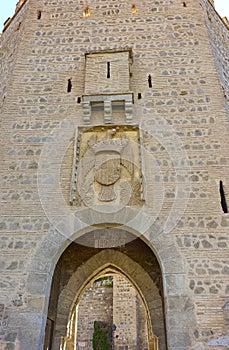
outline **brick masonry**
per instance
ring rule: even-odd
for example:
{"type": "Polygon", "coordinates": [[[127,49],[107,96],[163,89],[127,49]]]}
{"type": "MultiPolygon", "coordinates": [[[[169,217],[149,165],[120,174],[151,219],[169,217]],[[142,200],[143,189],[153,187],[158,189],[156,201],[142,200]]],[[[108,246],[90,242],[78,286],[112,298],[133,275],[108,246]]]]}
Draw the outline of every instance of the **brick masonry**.
{"type": "Polygon", "coordinates": [[[94,327],[94,321],[98,321],[102,322],[107,326],[109,331],[108,335],[109,339],[111,335],[111,327],[113,323],[116,327],[112,335],[115,348],[122,349],[122,347],[128,346],[133,350],[138,348],[143,349],[148,348],[147,339],[147,326],[146,315],[144,311],[144,306],[138,294],[133,286],[121,276],[113,276],[113,280],[112,284],[105,281],[101,282],[97,281],[92,284],[86,289],[81,298],[77,308],[77,342],[79,349],[86,350],[91,350],[94,327]],[[133,318],[134,312],[137,317],[133,318]]]}
{"type": "MultiPolygon", "coordinates": [[[[125,1],[110,1],[29,0],[22,2],[15,15],[7,24],[1,37],[0,62],[0,107],[1,143],[0,196],[1,205],[0,238],[1,253],[0,262],[1,275],[0,282],[0,346],[3,350],[18,349],[23,350],[43,348],[45,329],[52,278],[59,259],[70,243],[83,233],[92,231],[91,225],[123,225],[127,232],[136,232],[151,249],[152,259],[157,257],[161,271],[155,270],[163,283],[164,306],[166,318],[167,346],[169,350],[187,349],[204,350],[227,349],[229,341],[228,316],[229,272],[228,214],[222,211],[219,184],[223,182],[226,200],[229,196],[228,157],[228,27],[220,18],[209,0],[187,0],[135,1],[136,13],[132,13],[132,4],[125,1]],[[131,50],[129,90],[134,96],[132,123],[141,126],[142,163],[145,185],[144,206],[137,209],[139,216],[126,207],[120,214],[98,213],[94,216],[89,209],[81,212],[72,226],[66,213],[74,213],[76,209],[69,206],[72,171],[75,128],[85,124],[82,99],[85,93],[85,54],[131,50]],[[82,15],[87,5],[90,9],[90,17],[82,15]],[[73,84],[68,93],[68,80],[73,84]],[[59,141],[67,139],[67,146],[59,141]]],[[[148,294],[146,282],[131,269],[129,260],[125,260],[125,248],[121,255],[130,278],[138,280],[149,310],[160,290],[147,266],[137,253],[131,257],[147,273],[155,287],[155,292],[148,294]]],[[[68,284],[73,268],[69,262],[61,272],[61,289],[56,278],[52,292],[59,301],[63,285],[68,284]]],[[[77,268],[80,285],[64,298],[66,305],[71,305],[85,282],[78,263],[77,268]]],[[[89,252],[78,249],[77,254],[85,263],[84,273],[89,281],[94,271],[89,262],[89,252]]],[[[118,267],[117,250],[111,249],[117,256],[104,252],[103,265],[94,257],[93,263],[99,269],[111,259],[118,267]]],[[[97,110],[89,125],[104,125],[104,114],[97,110]]],[[[126,123],[124,112],[119,110],[114,113],[113,123],[122,125],[126,123]]],[[[55,304],[52,308],[54,322],[60,317],[55,304]]],[[[121,80],[119,89],[126,87],[121,80]]],[[[56,334],[66,335],[55,329],[56,334]]],[[[66,309],[62,314],[68,317],[66,309]]]]}

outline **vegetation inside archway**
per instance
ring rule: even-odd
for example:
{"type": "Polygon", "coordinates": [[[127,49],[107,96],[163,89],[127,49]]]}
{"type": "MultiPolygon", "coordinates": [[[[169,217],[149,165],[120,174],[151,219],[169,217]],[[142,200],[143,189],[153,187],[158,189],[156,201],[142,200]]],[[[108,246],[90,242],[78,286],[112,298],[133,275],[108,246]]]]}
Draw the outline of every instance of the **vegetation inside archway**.
{"type": "Polygon", "coordinates": [[[161,270],[156,257],[148,245],[139,238],[131,236],[128,232],[112,228],[111,233],[107,227],[104,233],[102,229],[89,233],[69,246],[63,253],[56,266],[52,281],[47,319],[47,325],[50,319],[52,323],[51,332],[46,331],[47,335],[44,344],[44,350],[74,350],[79,348],[84,349],[89,344],[88,349],[93,350],[92,339],[93,339],[94,321],[105,322],[108,328],[107,334],[112,347],[111,338],[116,345],[115,350],[118,350],[118,345],[126,347],[122,340],[131,325],[131,339],[134,338],[136,346],[131,344],[128,349],[156,350],[158,341],[160,350],[166,350],[166,343],[165,322],[163,308],[163,294],[161,270]],[[105,233],[127,238],[126,244],[121,247],[103,248],[93,247],[93,240],[99,236],[104,237],[105,233]],[[133,293],[128,294],[127,289],[119,280],[120,288],[115,288],[116,280],[121,278],[131,285],[133,293]],[[148,345],[141,341],[141,336],[145,341],[148,337],[148,345]],[[139,317],[137,312],[142,312],[145,317],[139,317]],[[102,307],[107,304],[110,297],[110,307],[102,307]],[[119,306],[114,302],[120,298],[119,306]],[[141,326],[137,323],[143,319],[141,326]],[[87,242],[84,246],[80,241],[87,242]],[[90,336],[84,334],[90,331],[90,336]],[[100,292],[105,288],[107,292],[100,292]],[[119,313],[121,319],[117,321],[119,313]],[[83,308],[81,303],[86,303],[83,308]],[[141,332],[144,326],[146,330],[141,332]],[[80,347],[76,343],[80,341],[80,347]],[[93,287],[97,288],[92,292],[93,287]]]}
{"type": "Polygon", "coordinates": [[[93,340],[93,350],[110,350],[110,345],[108,336],[107,331],[101,322],[97,321],[94,321],[94,325],[93,340]]]}
{"type": "Polygon", "coordinates": [[[75,326],[68,338],[68,343],[72,337],[72,341],[75,345],[74,349],[108,350],[121,348],[125,349],[148,350],[147,319],[145,307],[135,287],[125,278],[121,275],[113,274],[112,275],[100,277],[89,285],[84,291],[77,305],[73,310],[74,315],[70,316],[70,320],[75,318],[75,326]]]}

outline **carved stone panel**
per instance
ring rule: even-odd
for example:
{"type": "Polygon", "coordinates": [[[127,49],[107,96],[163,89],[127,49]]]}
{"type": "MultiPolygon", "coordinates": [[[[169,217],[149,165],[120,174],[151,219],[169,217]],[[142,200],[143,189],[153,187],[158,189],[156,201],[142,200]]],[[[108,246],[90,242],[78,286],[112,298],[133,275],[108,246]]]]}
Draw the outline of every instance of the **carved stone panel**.
{"type": "Polygon", "coordinates": [[[89,128],[78,128],[78,136],[76,140],[72,182],[71,196],[70,201],[72,205],[85,206],[111,204],[135,206],[142,204],[142,178],[141,167],[140,144],[139,128],[137,126],[121,125],[117,126],[96,126],[89,128]]]}

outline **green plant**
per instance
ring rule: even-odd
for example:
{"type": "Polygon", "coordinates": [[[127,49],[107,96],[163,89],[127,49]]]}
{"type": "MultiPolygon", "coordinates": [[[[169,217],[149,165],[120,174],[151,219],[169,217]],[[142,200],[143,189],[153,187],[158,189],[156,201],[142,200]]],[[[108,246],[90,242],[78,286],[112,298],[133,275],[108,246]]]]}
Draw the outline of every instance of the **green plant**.
{"type": "Polygon", "coordinates": [[[102,277],[96,280],[94,283],[96,283],[100,282],[102,286],[107,287],[113,287],[113,276],[106,276],[102,277]]]}
{"type": "Polygon", "coordinates": [[[94,325],[93,340],[93,350],[109,350],[110,348],[110,347],[106,330],[103,328],[101,322],[97,321],[94,321],[94,325]]]}

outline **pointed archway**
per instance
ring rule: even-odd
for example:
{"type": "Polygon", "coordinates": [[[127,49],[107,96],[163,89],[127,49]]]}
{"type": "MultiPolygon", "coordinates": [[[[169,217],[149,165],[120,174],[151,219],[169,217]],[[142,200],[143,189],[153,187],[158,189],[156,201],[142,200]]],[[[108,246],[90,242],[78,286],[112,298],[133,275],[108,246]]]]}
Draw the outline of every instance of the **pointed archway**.
{"type": "MultiPolygon", "coordinates": [[[[148,327],[149,342],[154,343],[155,334],[159,340],[159,349],[163,350],[166,349],[166,341],[165,326],[163,308],[163,301],[161,289],[161,277],[159,265],[154,257],[150,253],[145,245],[141,240],[138,239],[130,243],[129,247],[125,247],[126,252],[122,252],[118,249],[104,249],[99,252],[95,251],[91,258],[90,258],[78,267],[72,266],[75,271],[69,278],[67,282],[65,268],[71,269],[68,263],[69,259],[73,262],[73,258],[79,249],[77,245],[68,248],[63,255],[60,263],[62,272],[58,266],[55,274],[65,274],[65,279],[64,286],[61,284],[55,312],[55,329],[52,350],[60,349],[61,345],[61,341],[66,335],[72,308],[78,301],[88,283],[108,271],[124,275],[135,287],[142,299],[146,309],[149,328],[148,327]],[[142,257],[135,254],[140,250],[142,253],[142,257]],[[148,272],[145,265],[149,265],[148,272]]],[[[56,299],[56,290],[57,286],[53,283],[50,302],[53,305],[53,300],[56,299]]],[[[53,306],[50,307],[48,318],[53,317],[53,306]]],[[[89,254],[89,249],[80,247],[81,251],[81,259],[82,257],[82,249],[85,250],[84,254],[89,254]]]]}
{"type": "MultiPolygon", "coordinates": [[[[172,347],[174,340],[169,337],[169,332],[172,333],[170,326],[170,321],[174,326],[174,320],[177,316],[178,321],[181,308],[183,308],[182,319],[188,313],[186,321],[190,318],[190,309],[191,301],[185,294],[184,277],[180,270],[176,276],[171,276],[171,274],[163,274],[163,272],[157,258],[152,250],[143,240],[125,231],[119,229],[123,235],[129,235],[129,242],[123,246],[104,248],[90,246],[91,236],[95,237],[96,230],[88,233],[79,240],[72,243],[64,251],[57,264],[54,272],[47,319],[53,321],[53,337],[51,350],[60,350],[62,339],[66,338],[68,324],[73,307],[78,301],[89,282],[97,278],[107,270],[116,271],[126,277],[135,287],[138,292],[141,296],[145,306],[148,318],[149,330],[149,344],[155,344],[154,337],[156,336],[159,341],[158,350],[174,349],[178,347],[172,347]],[[87,245],[81,245],[82,241],[87,243],[87,245]]],[[[183,329],[187,346],[190,342],[189,330],[183,329]]],[[[149,349],[155,350],[155,346],[151,345],[149,349]]],[[[172,266],[172,259],[170,263],[172,266]]]]}
{"type": "MultiPolygon", "coordinates": [[[[90,248],[85,256],[84,254],[86,247],[82,245],[78,244],[77,252],[73,253],[78,257],[78,264],[75,269],[75,271],[69,270],[64,275],[64,283],[59,290],[61,268],[60,270],[60,263],[65,253],[70,258],[69,252],[74,251],[73,247],[76,247],[75,236],[80,237],[79,232],[70,240],[57,231],[51,231],[37,249],[28,264],[29,271],[28,280],[30,284],[30,304],[26,312],[21,312],[21,318],[26,320],[27,332],[31,333],[30,340],[30,345],[35,349],[39,350],[44,347],[45,327],[47,321],[50,317],[50,305],[53,304],[53,310],[57,310],[56,302],[58,302],[62,292],[66,291],[67,286],[72,281],[73,275],[77,272],[81,285],[76,291],[76,287],[68,289],[70,295],[66,297],[66,309],[63,315],[63,323],[55,328],[55,335],[58,331],[60,336],[66,336],[66,328],[63,326],[67,324],[71,306],[77,295],[86,282],[90,280],[96,272],[96,265],[99,272],[103,267],[111,261],[109,257],[115,252],[119,256],[117,264],[113,261],[114,266],[121,266],[122,270],[125,265],[124,262],[127,257],[137,264],[150,276],[149,270],[152,266],[152,261],[156,261],[159,268],[159,274],[154,275],[155,269],[151,269],[151,279],[158,287],[158,282],[154,277],[161,275],[160,282],[163,299],[167,346],[167,350],[176,350],[180,348],[187,350],[191,348],[194,337],[194,332],[196,328],[196,323],[194,311],[194,304],[191,298],[186,277],[185,262],[180,255],[174,242],[173,237],[166,233],[152,228],[143,236],[135,238],[138,244],[130,243],[130,249],[128,253],[125,246],[121,248],[116,247],[109,249],[96,248],[97,254],[89,254],[90,248]],[[88,274],[85,276],[84,266],[88,260],[88,274]],[[146,258],[145,250],[142,251],[143,246],[147,248],[150,258],[146,258]],[[98,263],[98,257],[107,257],[103,262],[98,263]],[[40,325],[39,328],[32,327],[34,320],[40,325]],[[97,265],[93,264],[97,261],[97,265]]],[[[124,274],[129,274],[130,278],[135,284],[139,286],[142,294],[142,287],[141,282],[135,283],[135,277],[143,275],[140,273],[136,274],[135,269],[130,268],[136,265],[131,263],[129,272],[125,270],[124,274]]],[[[152,294],[152,289],[145,282],[145,292],[144,297],[147,301],[147,295],[152,294]]],[[[55,319],[54,313],[50,322],[49,329],[53,329],[53,319],[55,319]]],[[[22,346],[27,347],[27,338],[22,338],[22,346]]],[[[130,232],[128,228],[121,230],[124,234],[130,232]]],[[[148,309],[156,304],[148,302],[148,309]]],[[[62,310],[58,308],[59,318],[62,310]]],[[[157,334],[155,329],[156,325],[154,323],[154,333],[157,334]]],[[[61,305],[65,309],[65,303],[61,305]]]]}
{"type": "Polygon", "coordinates": [[[101,328],[102,330],[102,338],[106,345],[113,349],[149,350],[148,349],[158,350],[158,338],[154,336],[144,301],[139,293],[129,280],[115,267],[108,266],[97,276],[98,278],[91,281],[84,290],[80,297],[74,303],[68,320],[67,335],[62,338],[62,347],[67,350],[82,349],[92,349],[92,346],[100,343],[101,337],[101,328]],[[95,329],[97,329],[99,324],[100,331],[96,333],[95,329]]]}

